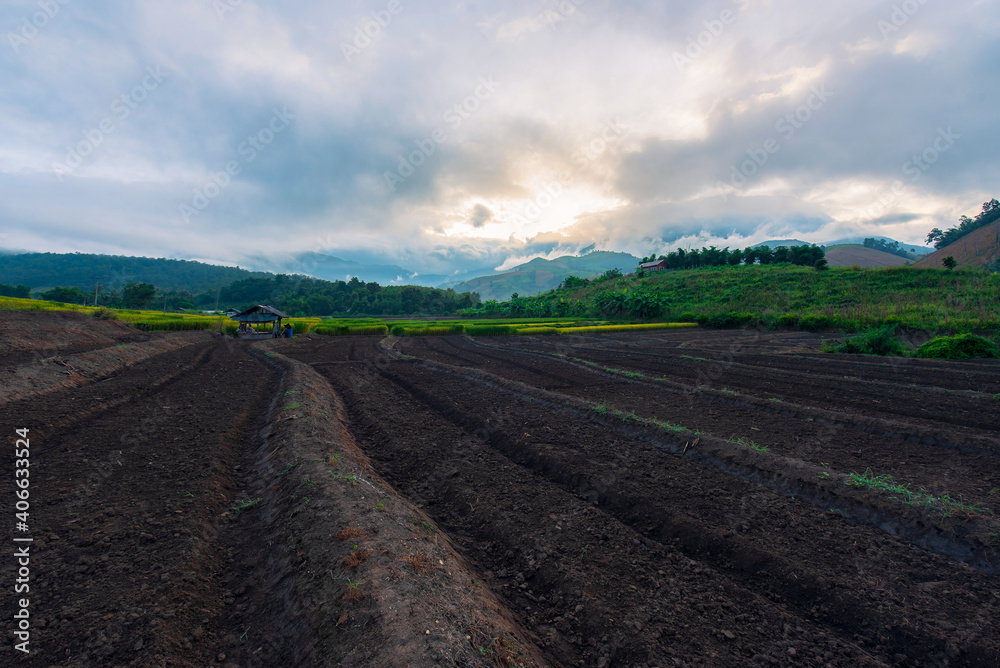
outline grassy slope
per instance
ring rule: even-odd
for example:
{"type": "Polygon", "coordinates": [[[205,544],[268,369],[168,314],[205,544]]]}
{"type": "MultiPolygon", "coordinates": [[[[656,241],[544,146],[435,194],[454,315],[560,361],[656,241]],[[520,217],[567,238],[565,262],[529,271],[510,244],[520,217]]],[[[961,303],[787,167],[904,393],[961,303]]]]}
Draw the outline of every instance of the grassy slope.
{"type": "Polygon", "coordinates": [[[844,244],[826,247],[826,258],[830,267],[848,267],[854,265],[864,268],[876,268],[894,266],[902,266],[911,263],[911,261],[897,255],[865,247],[860,244],[844,244]]]}
{"type": "Polygon", "coordinates": [[[609,290],[644,289],[660,293],[671,304],[667,316],[675,319],[683,313],[706,315],[744,311],[770,322],[785,314],[829,316],[837,325],[854,328],[876,325],[893,315],[904,325],[927,330],[972,331],[991,333],[1000,332],[1000,275],[971,270],[949,272],[945,270],[904,267],[853,270],[849,268],[835,268],[821,273],[810,268],[788,266],[755,266],[666,272],[640,279],[631,276],[574,290],[551,293],[546,298],[581,299],[585,305],[591,305],[596,295],[609,290]]]}
{"type": "Polygon", "coordinates": [[[958,263],[958,268],[991,266],[1000,259],[1000,220],[972,232],[953,243],[926,256],[916,263],[916,267],[941,267],[943,258],[953,256],[958,263]]]}

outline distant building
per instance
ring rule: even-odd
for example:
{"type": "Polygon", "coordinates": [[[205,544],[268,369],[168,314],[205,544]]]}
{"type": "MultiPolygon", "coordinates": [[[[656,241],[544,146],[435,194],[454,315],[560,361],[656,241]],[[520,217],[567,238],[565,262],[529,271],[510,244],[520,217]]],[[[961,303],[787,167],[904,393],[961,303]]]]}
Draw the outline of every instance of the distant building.
{"type": "Polygon", "coordinates": [[[225,315],[231,317],[239,314],[241,312],[237,309],[229,308],[231,309],[226,310],[225,315]]]}
{"type": "Polygon", "coordinates": [[[668,271],[665,260],[661,259],[661,260],[643,263],[639,264],[639,268],[645,271],[668,271]]]}

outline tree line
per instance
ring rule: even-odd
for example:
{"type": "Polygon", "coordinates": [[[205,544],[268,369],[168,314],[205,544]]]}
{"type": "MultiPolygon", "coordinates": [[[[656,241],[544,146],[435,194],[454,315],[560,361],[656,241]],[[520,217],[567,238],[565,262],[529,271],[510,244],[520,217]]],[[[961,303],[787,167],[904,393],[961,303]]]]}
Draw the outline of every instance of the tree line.
{"type": "MultiPolygon", "coordinates": [[[[237,280],[217,290],[195,294],[185,290],[159,290],[151,283],[128,282],[118,290],[97,286],[96,301],[93,290],[59,286],[36,294],[38,298],[50,301],[133,309],[162,308],[167,311],[192,311],[231,308],[245,309],[256,304],[267,304],[292,316],[445,314],[480,305],[480,299],[477,293],[416,286],[382,286],[375,282],[364,282],[355,277],[347,281],[328,281],[300,276],[278,274],[273,277],[254,277],[237,280]]],[[[22,287],[15,296],[29,290],[26,285],[22,287]]]]}
{"type": "Polygon", "coordinates": [[[977,229],[988,225],[1000,219],[1000,201],[994,198],[983,204],[981,212],[971,219],[965,215],[961,216],[957,225],[943,231],[938,228],[933,228],[926,238],[926,243],[933,243],[936,249],[942,248],[954,242],[977,229]]]}
{"type": "Polygon", "coordinates": [[[865,238],[863,244],[864,247],[884,252],[908,259],[917,259],[912,255],[901,247],[898,241],[890,242],[884,239],[878,238],[865,238]]]}
{"type": "Polygon", "coordinates": [[[748,247],[743,250],[735,249],[731,250],[727,247],[720,249],[714,246],[688,250],[678,249],[665,255],[652,255],[642,258],[643,263],[663,260],[667,269],[693,269],[714,266],[732,266],[762,264],[761,265],[787,263],[803,266],[811,266],[821,270],[828,268],[824,250],[821,246],[813,245],[778,246],[773,249],[767,246],[748,247]]]}

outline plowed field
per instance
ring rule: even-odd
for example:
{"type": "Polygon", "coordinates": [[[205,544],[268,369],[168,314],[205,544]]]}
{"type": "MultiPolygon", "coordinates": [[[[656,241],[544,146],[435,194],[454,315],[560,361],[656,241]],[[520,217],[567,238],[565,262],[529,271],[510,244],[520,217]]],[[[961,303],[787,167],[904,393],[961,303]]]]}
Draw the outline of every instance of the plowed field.
{"type": "MultiPolygon", "coordinates": [[[[203,341],[147,359],[98,381],[0,405],[12,448],[17,427],[31,428],[32,654],[5,649],[4,665],[509,666],[1000,666],[1000,485],[1000,368],[995,363],[903,360],[820,354],[818,335],[685,330],[627,335],[471,338],[302,337],[268,342],[261,351],[206,336],[203,341]],[[324,380],[299,387],[284,356],[310,367],[324,380]],[[286,439],[311,433],[318,456],[286,439]]],[[[0,497],[14,522],[13,457],[7,456],[0,497]]],[[[0,577],[12,589],[17,571],[8,546],[0,577]]],[[[18,611],[12,594],[2,601],[7,621],[18,611]]]]}

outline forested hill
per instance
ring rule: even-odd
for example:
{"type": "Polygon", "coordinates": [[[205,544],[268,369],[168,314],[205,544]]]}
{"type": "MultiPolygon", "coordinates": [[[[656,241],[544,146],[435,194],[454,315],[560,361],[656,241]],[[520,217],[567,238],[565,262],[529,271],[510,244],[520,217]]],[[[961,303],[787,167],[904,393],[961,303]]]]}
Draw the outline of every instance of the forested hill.
{"type": "Polygon", "coordinates": [[[97,280],[106,285],[121,285],[131,282],[146,282],[166,290],[185,290],[194,293],[214,290],[242,279],[271,276],[271,274],[250,271],[236,267],[219,266],[195,261],[95,254],[28,253],[15,255],[0,255],[0,283],[27,285],[33,290],[62,286],[92,289],[97,280]]]}

